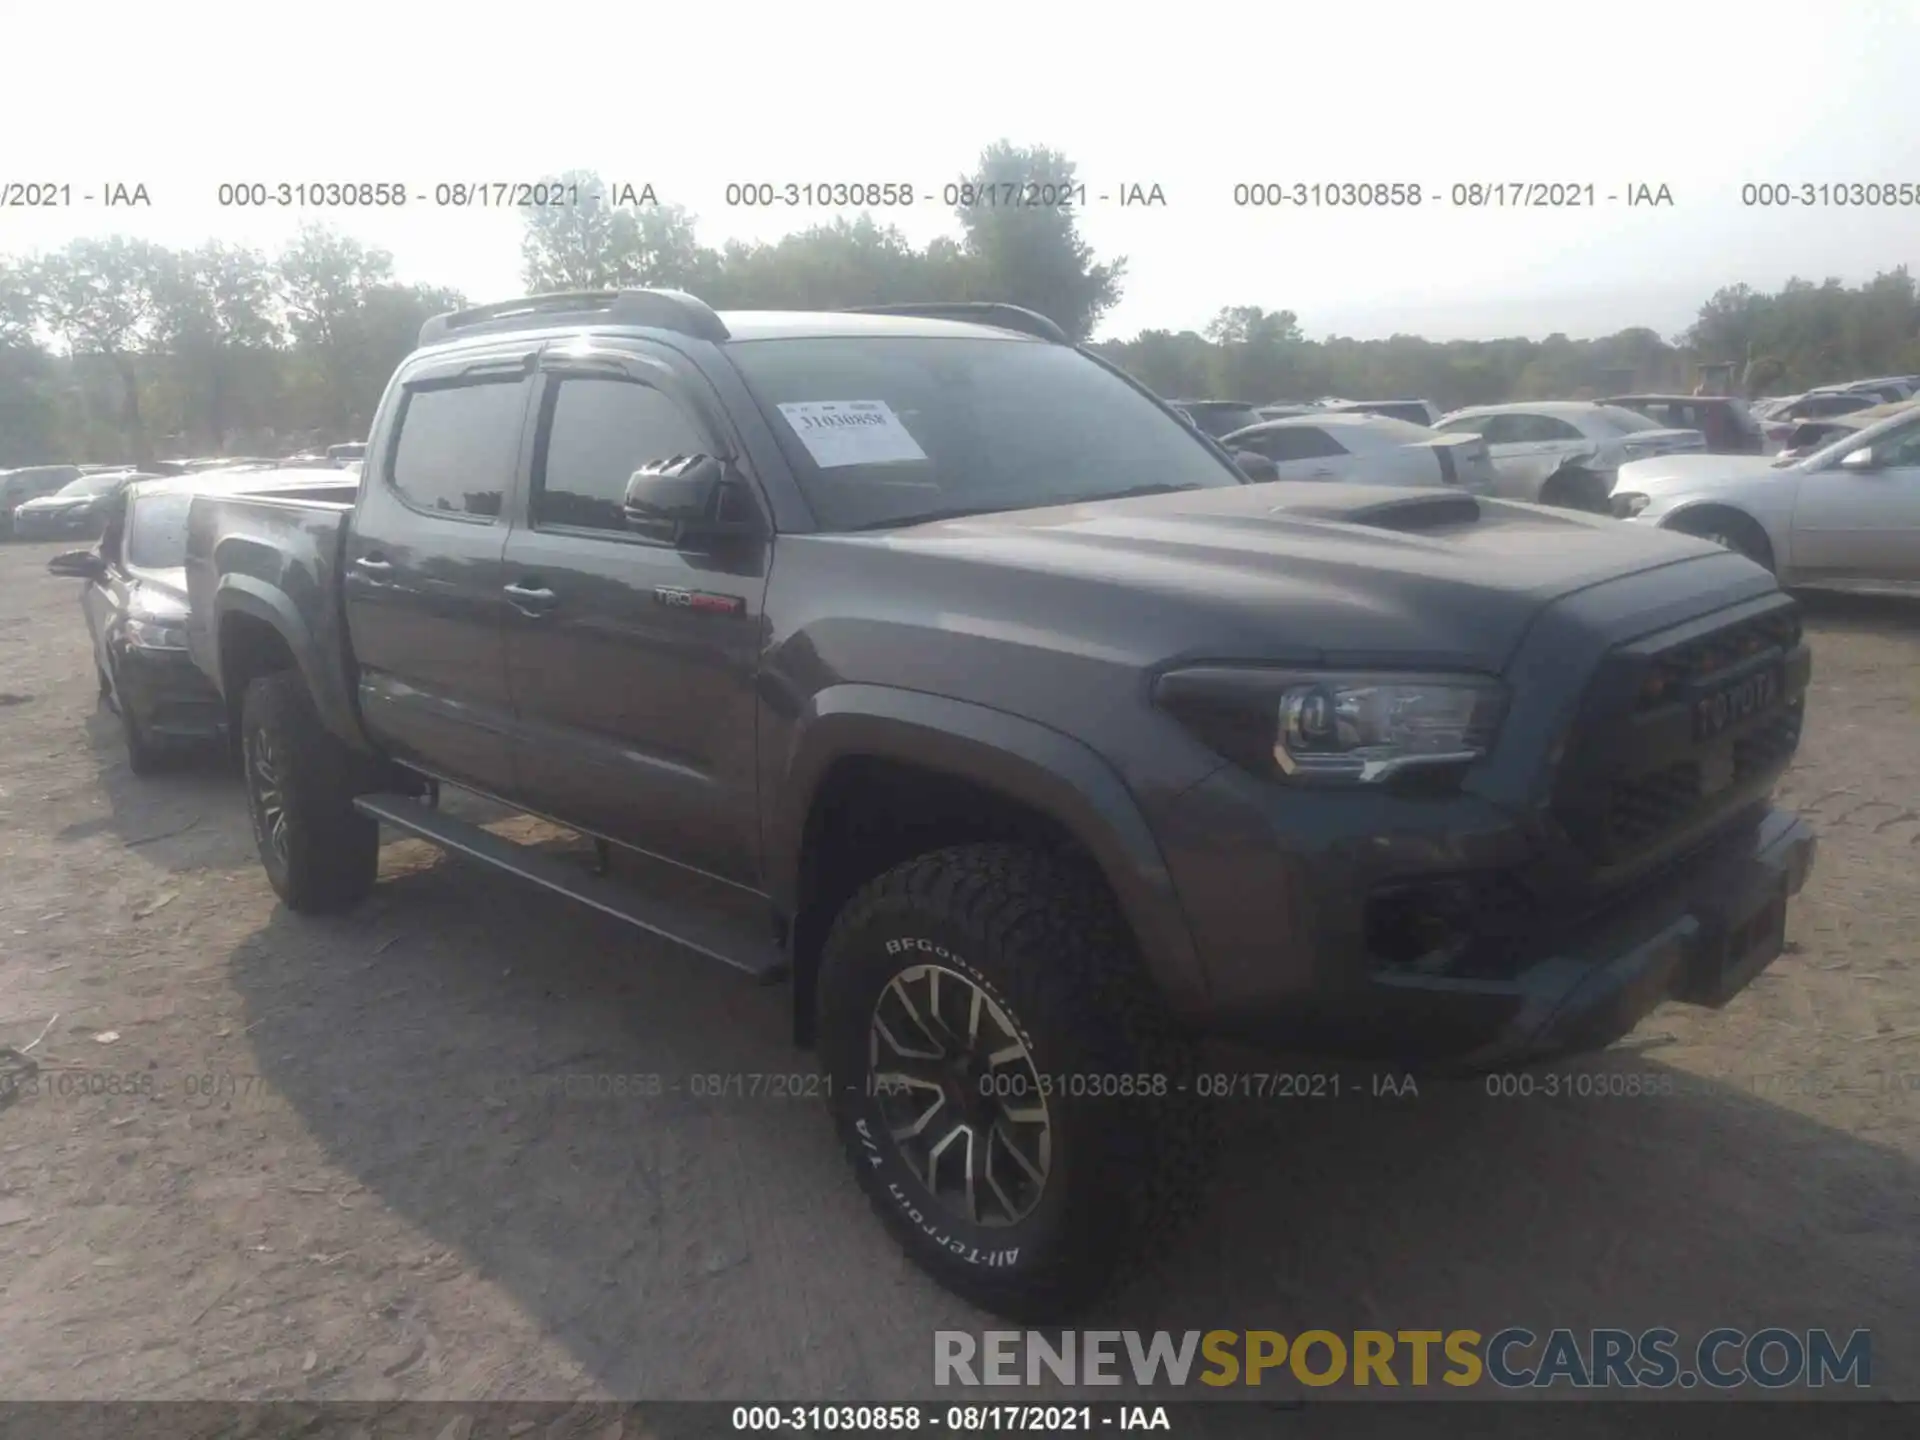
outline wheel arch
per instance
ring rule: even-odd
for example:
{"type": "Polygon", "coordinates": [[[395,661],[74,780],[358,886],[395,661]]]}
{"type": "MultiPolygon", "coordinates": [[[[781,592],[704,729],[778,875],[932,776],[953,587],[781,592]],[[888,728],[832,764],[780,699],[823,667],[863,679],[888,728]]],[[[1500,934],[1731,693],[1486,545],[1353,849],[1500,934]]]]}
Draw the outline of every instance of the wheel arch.
{"type": "Polygon", "coordinates": [[[358,749],[367,750],[354,708],[341,680],[336,678],[317,639],[288,596],[278,589],[247,575],[231,573],[221,576],[214,593],[214,636],[218,670],[217,681],[227,713],[229,733],[238,742],[240,708],[248,685],[261,675],[289,670],[298,673],[327,729],[358,749]]]}
{"type": "Polygon", "coordinates": [[[1119,774],[1086,744],[1037,722],[971,703],[886,687],[844,684],[816,694],[793,730],[766,836],[769,889],[777,911],[786,918],[793,961],[796,1038],[810,1043],[813,999],[812,976],[832,916],[872,866],[847,860],[839,846],[844,808],[850,802],[862,816],[884,814],[890,834],[864,854],[892,863],[960,839],[1018,838],[1070,847],[1092,863],[1114,898],[1151,976],[1176,1012],[1204,1001],[1204,978],[1170,872],[1143,813],[1119,774]]]}

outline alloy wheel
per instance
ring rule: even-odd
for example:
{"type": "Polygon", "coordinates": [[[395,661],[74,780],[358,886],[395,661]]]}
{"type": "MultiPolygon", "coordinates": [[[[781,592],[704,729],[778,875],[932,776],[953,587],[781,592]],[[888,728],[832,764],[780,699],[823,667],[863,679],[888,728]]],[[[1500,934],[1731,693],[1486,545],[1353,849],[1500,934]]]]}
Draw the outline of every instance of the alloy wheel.
{"type": "Polygon", "coordinates": [[[946,966],[926,963],[896,974],[877,998],[869,1026],[869,1080],[884,1121],[901,1156],[932,1197],[950,1213],[975,1225],[1001,1227],[1017,1224],[1034,1210],[1044,1193],[1054,1153],[1051,1116],[1031,1054],[1009,1016],[978,984],[946,966]]]}
{"type": "Polygon", "coordinates": [[[251,807],[256,835],[260,843],[271,850],[276,860],[283,866],[288,862],[287,818],[284,797],[271,743],[264,733],[254,732],[247,741],[249,787],[253,802],[251,807]]]}

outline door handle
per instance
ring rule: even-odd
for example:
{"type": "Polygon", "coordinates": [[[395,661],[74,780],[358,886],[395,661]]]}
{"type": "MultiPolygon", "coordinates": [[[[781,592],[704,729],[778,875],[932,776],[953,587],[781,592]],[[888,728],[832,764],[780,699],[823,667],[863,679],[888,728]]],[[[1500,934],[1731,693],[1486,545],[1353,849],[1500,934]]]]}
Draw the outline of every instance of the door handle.
{"type": "Polygon", "coordinates": [[[1315,469],[1309,473],[1309,478],[1321,479],[1332,478],[1336,472],[1330,469],[1315,469]]]}
{"type": "Polygon", "coordinates": [[[355,559],[353,563],[355,567],[364,571],[383,574],[390,571],[393,567],[389,561],[377,555],[367,555],[355,559]]]}
{"type": "Polygon", "coordinates": [[[525,585],[516,583],[505,586],[504,591],[523,613],[536,614],[551,608],[559,599],[552,590],[537,585],[525,585]]]}

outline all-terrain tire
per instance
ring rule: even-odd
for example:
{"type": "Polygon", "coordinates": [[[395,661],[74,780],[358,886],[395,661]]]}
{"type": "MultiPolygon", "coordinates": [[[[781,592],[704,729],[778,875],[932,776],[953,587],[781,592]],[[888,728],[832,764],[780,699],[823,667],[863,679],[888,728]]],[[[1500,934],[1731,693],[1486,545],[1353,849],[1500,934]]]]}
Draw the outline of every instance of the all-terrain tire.
{"type": "Polygon", "coordinates": [[[867,885],[842,909],[825,944],[818,984],[818,1052],[830,1079],[829,1104],[849,1159],[877,1214],[914,1261],[948,1289],[990,1312],[1030,1324],[1062,1319],[1092,1301],[1198,1208],[1213,1152],[1211,1117],[1195,1086],[1196,1048],[1169,1018],[1139,959],[1130,934],[1100,878],[1077,860],[1017,845],[975,843],[908,860],[867,885]],[[925,966],[937,967],[952,993],[958,976],[961,1014],[975,989],[1008,1021],[1026,1050],[1049,1116],[1050,1166],[1029,1211],[985,1225],[942,1204],[896,1142],[873,1077],[881,1043],[873,1031],[877,1007],[893,982],[925,984],[925,966]]]}
{"type": "Polygon", "coordinates": [[[353,797],[369,788],[369,766],[322,725],[299,678],[280,672],[253,680],[244,693],[241,724],[245,790],[260,858],[275,892],[293,912],[316,914],[346,910],[364,898],[376,881],[379,853],[379,824],[353,808],[353,797]]]}

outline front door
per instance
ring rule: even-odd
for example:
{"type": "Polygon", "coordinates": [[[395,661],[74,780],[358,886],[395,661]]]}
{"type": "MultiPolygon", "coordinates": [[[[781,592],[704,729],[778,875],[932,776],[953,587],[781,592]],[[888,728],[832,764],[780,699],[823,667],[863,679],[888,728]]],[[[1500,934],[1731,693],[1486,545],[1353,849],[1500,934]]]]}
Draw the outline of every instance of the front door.
{"type": "Polygon", "coordinates": [[[629,350],[595,355],[574,350],[542,357],[538,416],[526,504],[506,544],[508,662],[516,711],[518,795],[527,807],[625,844],[748,886],[759,884],[755,684],[771,545],[761,539],[713,555],[689,553],[627,530],[622,503],[631,473],[650,462],[691,454],[739,455],[698,375],[658,353],[629,350]]]}
{"type": "Polygon", "coordinates": [[[523,353],[446,362],[408,376],[396,412],[371,443],[344,557],[346,609],[365,723],[398,758],[457,782],[502,795],[512,786],[512,711],[504,655],[502,554],[508,531],[503,507],[515,488],[532,385],[529,347],[523,353]]]}
{"type": "Polygon", "coordinates": [[[1920,420],[1920,415],[1874,442],[1875,465],[1858,469],[1831,463],[1802,477],[1796,497],[1793,524],[1793,569],[1808,579],[1843,579],[1861,582],[1920,582],[1920,420]]]}

